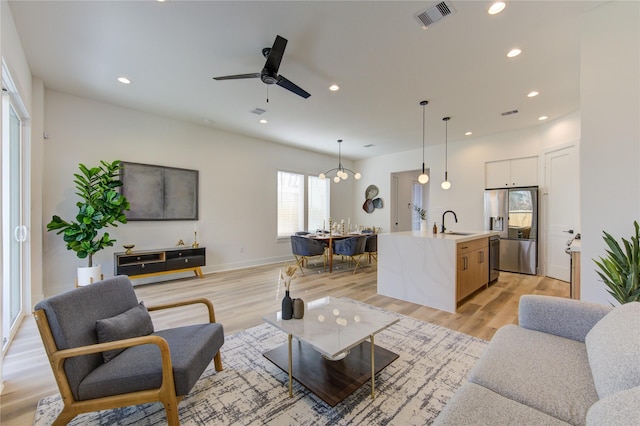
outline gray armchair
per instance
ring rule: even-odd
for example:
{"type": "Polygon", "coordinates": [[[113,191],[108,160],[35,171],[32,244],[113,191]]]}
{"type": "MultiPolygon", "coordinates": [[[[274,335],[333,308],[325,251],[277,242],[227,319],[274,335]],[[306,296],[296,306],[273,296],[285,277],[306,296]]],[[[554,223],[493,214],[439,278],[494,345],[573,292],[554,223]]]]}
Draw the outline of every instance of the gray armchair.
{"type": "Polygon", "coordinates": [[[148,308],[138,301],[128,277],[118,276],[87,286],[81,287],[45,300],[36,305],[34,315],[65,407],[53,425],[65,424],[81,413],[158,401],[164,405],[168,425],[179,425],[177,404],[191,389],[213,358],[217,372],[223,370],[219,351],[224,341],[223,327],[215,322],[213,306],[208,299],[196,299],[148,308]],[[209,322],[154,332],[148,311],[171,308],[191,304],[204,304],[208,310],[209,322]]]}

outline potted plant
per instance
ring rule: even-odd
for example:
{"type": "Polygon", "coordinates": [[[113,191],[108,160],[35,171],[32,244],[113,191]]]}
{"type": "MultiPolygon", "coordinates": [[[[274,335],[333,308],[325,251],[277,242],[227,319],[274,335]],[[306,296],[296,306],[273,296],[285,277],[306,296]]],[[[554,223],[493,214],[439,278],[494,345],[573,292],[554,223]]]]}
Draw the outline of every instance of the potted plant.
{"type": "Polygon", "coordinates": [[[415,205],[413,205],[413,209],[416,213],[420,219],[420,231],[425,232],[427,229],[426,215],[427,213],[425,209],[419,206],[415,205]]]}
{"type": "Polygon", "coordinates": [[[57,231],[57,235],[62,234],[68,250],[74,250],[78,258],[83,259],[88,258],[88,268],[78,268],[78,285],[85,285],[101,279],[100,265],[93,266],[93,255],[106,247],[113,246],[115,240],[110,238],[109,233],[98,234],[102,229],[111,226],[117,227],[119,222],[123,224],[127,222],[124,212],[129,209],[129,201],[116,189],[123,184],[119,179],[121,167],[121,160],[116,160],[111,163],[100,161],[100,166],[88,168],[83,164],[79,164],[80,173],[73,174],[75,178],[76,194],[82,199],[76,203],[78,211],[74,221],[65,221],[57,215],[53,216],[51,222],[47,224],[47,231],[57,231]]]}
{"type": "Polygon", "coordinates": [[[600,269],[597,273],[609,289],[608,292],[621,304],[640,300],[640,229],[637,221],[634,221],[635,235],[631,237],[631,241],[622,238],[622,246],[609,234],[603,231],[604,235],[603,238],[610,249],[606,251],[607,256],[594,261],[600,269]]]}

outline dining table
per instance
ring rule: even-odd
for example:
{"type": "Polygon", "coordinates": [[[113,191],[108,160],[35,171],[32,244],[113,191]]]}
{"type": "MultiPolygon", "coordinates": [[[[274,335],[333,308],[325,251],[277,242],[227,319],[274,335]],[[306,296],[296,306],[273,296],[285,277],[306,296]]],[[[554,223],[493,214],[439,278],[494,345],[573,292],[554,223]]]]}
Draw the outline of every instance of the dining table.
{"type": "Polygon", "coordinates": [[[332,273],[333,257],[333,240],[339,240],[361,235],[363,234],[359,232],[355,232],[344,234],[330,233],[328,232],[326,233],[307,234],[306,237],[324,242],[326,246],[328,251],[329,265],[329,272],[332,273]]]}

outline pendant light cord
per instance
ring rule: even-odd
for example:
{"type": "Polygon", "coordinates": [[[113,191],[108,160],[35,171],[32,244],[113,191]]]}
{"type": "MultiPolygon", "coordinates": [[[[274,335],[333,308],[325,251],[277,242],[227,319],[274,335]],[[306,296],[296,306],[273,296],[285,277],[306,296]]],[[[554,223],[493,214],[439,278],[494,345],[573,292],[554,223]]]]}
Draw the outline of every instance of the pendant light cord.
{"type": "Polygon", "coordinates": [[[425,100],[420,102],[420,104],[423,108],[422,107],[423,111],[422,141],[422,174],[425,174],[425,122],[426,110],[425,108],[429,101],[425,100]]]}
{"type": "Polygon", "coordinates": [[[448,122],[450,118],[451,117],[446,117],[442,119],[445,121],[445,173],[449,172],[448,171],[448,122]]]}

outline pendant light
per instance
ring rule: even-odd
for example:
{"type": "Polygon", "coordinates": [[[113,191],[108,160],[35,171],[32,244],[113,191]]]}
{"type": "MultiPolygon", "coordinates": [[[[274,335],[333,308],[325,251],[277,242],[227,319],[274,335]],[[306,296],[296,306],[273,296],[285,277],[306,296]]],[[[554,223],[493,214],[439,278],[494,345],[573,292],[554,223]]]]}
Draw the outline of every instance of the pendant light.
{"type": "Polygon", "coordinates": [[[441,188],[445,190],[448,190],[451,186],[451,184],[448,179],[448,169],[447,171],[448,165],[448,122],[450,119],[450,117],[445,117],[444,116],[443,121],[445,121],[445,173],[444,180],[441,184],[441,188]]]}
{"type": "Polygon", "coordinates": [[[351,170],[344,167],[341,162],[341,146],[342,140],[338,140],[339,148],[339,160],[338,167],[330,170],[326,172],[319,175],[319,179],[324,180],[331,171],[336,171],[336,176],[333,177],[334,182],[338,183],[342,180],[346,180],[349,176],[347,172],[349,172],[354,175],[355,180],[361,179],[361,175],[359,172],[355,172],[351,170]]]}
{"type": "Polygon", "coordinates": [[[425,162],[424,158],[425,148],[425,108],[428,103],[428,100],[424,100],[419,103],[422,107],[423,111],[422,135],[422,172],[417,179],[420,184],[425,184],[429,181],[429,177],[425,171],[425,162]]]}

